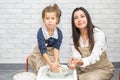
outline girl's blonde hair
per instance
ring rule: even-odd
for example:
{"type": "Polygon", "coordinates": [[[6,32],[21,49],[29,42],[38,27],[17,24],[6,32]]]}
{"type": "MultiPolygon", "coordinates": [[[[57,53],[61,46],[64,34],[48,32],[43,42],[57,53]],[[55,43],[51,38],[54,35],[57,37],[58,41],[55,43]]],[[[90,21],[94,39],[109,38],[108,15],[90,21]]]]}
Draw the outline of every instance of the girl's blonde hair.
{"type": "Polygon", "coordinates": [[[45,16],[45,13],[48,12],[56,12],[56,16],[58,19],[57,25],[60,21],[61,13],[61,11],[57,4],[52,4],[54,5],[50,5],[43,9],[42,14],[42,18],[46,17],[45,16]]]}

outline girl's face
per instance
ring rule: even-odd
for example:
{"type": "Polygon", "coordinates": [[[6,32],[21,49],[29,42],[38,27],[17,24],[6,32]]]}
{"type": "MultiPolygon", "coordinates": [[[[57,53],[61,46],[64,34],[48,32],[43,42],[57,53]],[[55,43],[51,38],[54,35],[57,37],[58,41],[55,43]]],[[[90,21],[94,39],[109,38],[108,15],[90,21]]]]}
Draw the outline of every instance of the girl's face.
{"type": "Polygon", "coordinates": [[[75,12],[74,15],[74,23],[76,27],[80,29],[88,27],[87,26],[87,19],[83,11],[81,10],[79,10],[75,12]]]}
{"type": "Polygon", "coordinates": [[[44,23],[46,27],[50,29],[54,29],[56,27],[58,20],[57,16],[56,18],[56,13],[54,12],[46,12],[44,17],[43,20],[44,23]]]}

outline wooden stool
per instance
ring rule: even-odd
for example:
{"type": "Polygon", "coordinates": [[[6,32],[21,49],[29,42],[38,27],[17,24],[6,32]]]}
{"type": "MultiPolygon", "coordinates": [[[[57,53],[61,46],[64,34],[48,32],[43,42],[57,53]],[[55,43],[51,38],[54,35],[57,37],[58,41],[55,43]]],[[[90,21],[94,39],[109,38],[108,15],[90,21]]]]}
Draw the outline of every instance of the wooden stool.
{"type": "Polygon", "coordinates": [[[28,56],[26,59],[26,72],[22,72],[18,73],[13,76],[12,80],[36,80],[36,74],[32,73],[33,72],[28,72],[28,56]]]}

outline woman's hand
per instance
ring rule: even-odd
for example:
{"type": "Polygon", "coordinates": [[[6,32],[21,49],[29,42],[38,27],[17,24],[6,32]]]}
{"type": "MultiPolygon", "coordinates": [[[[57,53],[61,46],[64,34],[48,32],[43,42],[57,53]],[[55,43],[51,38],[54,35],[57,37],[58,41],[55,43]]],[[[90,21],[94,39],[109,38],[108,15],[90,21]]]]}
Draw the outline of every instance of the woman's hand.
{"type": "Polygon", "coordinates": [[[71,57],[68,61],[68,67],[69,65],[70,64],[71,64],[73,59],[71,57]]]}
{"type": "Polygon", "coordinates": [[[78,59],[73,57],[69,59],[68,64],[68,68],[71,69],[75,69],[77,65],[78,61],[78,59]]]}

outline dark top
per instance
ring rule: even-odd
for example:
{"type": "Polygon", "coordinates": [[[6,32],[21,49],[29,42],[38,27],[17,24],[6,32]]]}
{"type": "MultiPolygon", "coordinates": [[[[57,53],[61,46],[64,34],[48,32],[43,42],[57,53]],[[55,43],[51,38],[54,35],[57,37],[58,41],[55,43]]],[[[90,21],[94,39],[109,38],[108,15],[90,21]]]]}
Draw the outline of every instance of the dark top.
{"type": "Polygon", "coordinates": [[[47,40],[45,40],[42,30],[42,28],[41,28],[38,30],[37,37],[39,49],[41,53],[42,54],[47,53],[47,48],[45,47],[53,47],[59,50],[60,48],[60,46],[62,42],[63,37],[62,32],[59,28],[57,28],[58,38],[59,39],[56,39],[52,37],[51,37],[47,40]],[[45,45],[46,44],[48,45],[45,45]]]}

